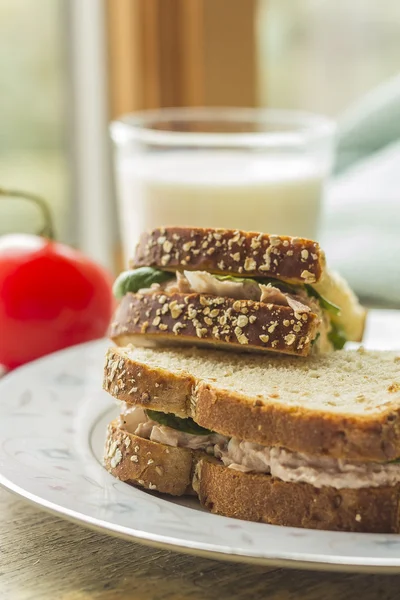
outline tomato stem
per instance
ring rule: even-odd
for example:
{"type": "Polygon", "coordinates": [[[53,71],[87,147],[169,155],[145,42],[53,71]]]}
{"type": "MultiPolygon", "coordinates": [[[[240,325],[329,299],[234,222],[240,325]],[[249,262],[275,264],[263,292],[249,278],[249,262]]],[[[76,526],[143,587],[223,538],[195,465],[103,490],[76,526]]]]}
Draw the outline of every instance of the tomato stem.
{"type": "Polygon", "coordinates": [[[53,241],[55,237],[54,227],[51,212],[46,201],[41,197],[31,193],[20,191],[0,188],[0,196],[11,197],[23,199],[33,202],[41,211],[44,222],[43,228],[38,234],[53,241]]]}

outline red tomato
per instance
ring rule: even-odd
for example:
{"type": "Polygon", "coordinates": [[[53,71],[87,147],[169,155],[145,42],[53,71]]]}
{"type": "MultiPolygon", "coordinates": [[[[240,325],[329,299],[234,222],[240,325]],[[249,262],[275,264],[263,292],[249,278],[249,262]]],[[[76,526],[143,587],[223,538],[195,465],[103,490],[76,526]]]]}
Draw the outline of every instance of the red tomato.
{"type": "Polygon", "coordinates": [[[59,243],[53,242],[37,236],[15,234],[0,237],[0,361],[6,368],[11,369],[44,355],[69,346],[104,336],[111,318],[114,305],[112,294],[112,278],[104,269],[73,249],[59,243]]]}

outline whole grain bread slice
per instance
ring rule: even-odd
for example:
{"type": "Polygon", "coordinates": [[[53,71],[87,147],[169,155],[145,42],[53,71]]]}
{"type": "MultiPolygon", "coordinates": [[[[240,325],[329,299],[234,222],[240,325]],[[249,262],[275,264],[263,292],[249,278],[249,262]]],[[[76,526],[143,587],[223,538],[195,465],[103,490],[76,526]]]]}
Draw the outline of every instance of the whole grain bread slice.
{"type": "Polygon", "coordinates": [[[400,457],[400,352],[343,351],[301,359],[297,357],[243,354],[197,349],[132,348],[111,348],[107,353],[104,375],[104,388],[114,397],[130,404],[192,418],[200,425],[216,432],[269,446],[281,446],[294,451],[364,461],[389,461],[400,457]]]}
{"type": "Polygon", "coordinates": [[[117,478],[130,484],[175,496],[196,493],[202,505],[214,513],[230,517],[279,525],[331,530],[384,533],[396,533],[400,532],[399,513],[400,486],[356,489],[336,489],[328,487],[317,488],[305,483],[288,483],[264,474],[243,473],[223,466],[218,460],[209,457],[204,453],[184,448],[172,447],[135,436],[119,428],[118,420],[109,425],[106,443],[104,464],[108,471],[117,478]]]}
{"type": "Polygon", "coordinates": [[[109,472],[120,480],[141,485],[147,489],[154,490],[176,496],[193,493],[192,482],[194,471],[196,454],[189,449],[174,447],[156,443],[129,433],[120,428],[118,420],[109,423],[104,456],[104,465],[109,472]]]}
{"type": "Polygon", "coordinates": [[[325,266],[325,256],[318,243],[308,239],[226,229],[187,228],[181,227],[167,227],[152,230],[141,235],[133,258],[130,263],[132,268],[143,266],[151,266],[166,270],[203,270],[211,273],[278,278],[294,283],[313,283],[320,280],[325,266]]]}
{"type": "Polygon", "coordinates": [[[288,483],[264,474],[242,473],[204,459],[197,462],[193,484],[201,504],[214,513],[230,517],[278,525],[326,530],[379,533],[398,533],[400,529],[399,515],[400,503],[400,486],[353,489],[336,489],[329,487],[316,488],[306,483],[288,483]]]}
{"type": "Polygon", "coordinates": [[[340,307],[340,314],[330,313],[330,318],[343,332],[348,340],[361,342],[363,337],[366,321],[367,311],[359,302],[357,297],[352,290],[347,282],[338,273],[329,270],[325,270],[320,281],[312,286],[320,294],[334,304],[340,307]]]}
{"type": "Polygon", "coordinates": [[[232,298],[201,294],[166,293],[138,294],[128,293],[122,299],[117,309],[109,331],[110,338],[118,345],[126,345],[130,343],[149,343],[205,345],[236,350],[277,352],[307,357],[312,349],[312,344],[317,335],[321,320],[315,312],[296,313],[288,306],[261,303],[250,300],[236,300],[232,298]]]}
{"type": "Polygon", "coordinates": [[[335,273],[326,268],[325,256],[318,243],[307,239],[234,230],[193,228],[166,227],[156,229],[142,234],[131,262],[131,268],[148,266],[171,271],[208,271],[209,273],[247,277],[277,278],[295,284],[311,284],[318,292],[340,308],[340,314],[331,316],[332,320],[343,330],[348,340],[361,341],[364,329],[366,312],[345,280],[335,273]]]}

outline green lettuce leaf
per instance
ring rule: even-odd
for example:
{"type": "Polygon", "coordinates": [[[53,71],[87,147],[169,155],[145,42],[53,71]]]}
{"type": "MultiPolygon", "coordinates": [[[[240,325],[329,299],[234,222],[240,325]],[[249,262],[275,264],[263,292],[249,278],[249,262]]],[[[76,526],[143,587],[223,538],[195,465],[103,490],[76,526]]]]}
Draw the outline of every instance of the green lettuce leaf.
{"type": "Polygon", "coordinates": [[[339,315],[341,311],[340,307],[336,305],[327,299],[323,296],[309,284],[305,284],[305,288],[309,296],[315,297],[318,300],[321,307],[332,314],[339,315]]]}
{"type": "Polygon", "coordinates": [[[314,339],[313,341],[312,339],[311,345],[313,345],[317,342],[320,337],[321,333],[320,335],[320,332],[318,332],[315,338],[314,339]]]}
{"type": "Polygon", "coordinates": [[[340,327],[335,323],[331,322],[331,330],[328,334],[328,339],[332,344],[335,350],[339,350],[342,349],[347,341],[347,339],[344,333],[340,327]]]}
{"type": "Polygon", "coordinates": [[[221,275],[213,274],[213,278],[214,277],[220,281],[230,281],[236,283],[244,283],[248,282],[257,283],[256,279],[238,277],[230,275],[221,275]]]}
{"type": "Polygon", "coordinates": [[[125,271],[120,274],[115,281],[113,287],[113,293],[116,298],[120,299],[129,292],[135,293],[142,289],[149,288],[152,284],[165,282],[175,277],[175,273],[168,272],[149,267],[141,267],[137,269],[125,271]]]}
{"type": "Polygon", "coordinates": [[[181,418],[171,413],[167,413],[151,410],[146,410],[147,416],[151,419],[162,425],[170,427],[179,431],[195,435],[208,435],[212,433],[212,431],[202,427],[196,423],[190,418],[181,418]]]}

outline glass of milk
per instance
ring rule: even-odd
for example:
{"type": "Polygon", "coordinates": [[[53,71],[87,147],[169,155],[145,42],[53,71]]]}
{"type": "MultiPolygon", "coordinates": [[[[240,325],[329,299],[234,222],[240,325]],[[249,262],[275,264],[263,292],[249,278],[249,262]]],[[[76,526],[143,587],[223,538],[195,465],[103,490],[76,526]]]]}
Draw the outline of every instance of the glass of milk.
{"type": "Polygon", "coordinates": [[[330,172],[333,156],[334,123],[325,117],[301,112],[263,109],[219,108],[179,108],[145,112],[128,115],[111,124],[111,136],[114,144],[115,170],[122,240],[125,259],[131,257],[139,235],[144,230],[160,226],[192,226],[234,228],[317,239],[324,185],[330,172]]]}

